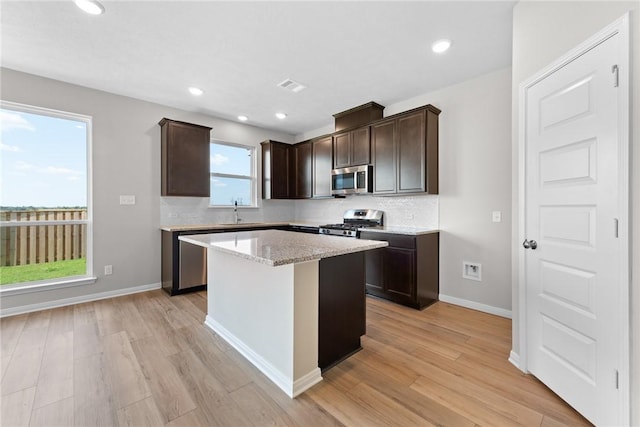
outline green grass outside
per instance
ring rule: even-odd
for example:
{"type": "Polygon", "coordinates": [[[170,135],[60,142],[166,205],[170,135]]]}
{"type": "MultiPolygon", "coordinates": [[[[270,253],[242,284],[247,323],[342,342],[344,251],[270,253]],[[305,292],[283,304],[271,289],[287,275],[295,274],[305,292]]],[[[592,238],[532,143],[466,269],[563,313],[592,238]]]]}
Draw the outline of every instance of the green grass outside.
{"type": "Polygon", "coordinates": [[[86,258],[80,258],[80,259],[59,261],[53,262],[15,266],[8,266],[0,267],[0,285],[11,284],[32,281],[44,280],[70,276],[83,275],[86,273],[86,258]]]}

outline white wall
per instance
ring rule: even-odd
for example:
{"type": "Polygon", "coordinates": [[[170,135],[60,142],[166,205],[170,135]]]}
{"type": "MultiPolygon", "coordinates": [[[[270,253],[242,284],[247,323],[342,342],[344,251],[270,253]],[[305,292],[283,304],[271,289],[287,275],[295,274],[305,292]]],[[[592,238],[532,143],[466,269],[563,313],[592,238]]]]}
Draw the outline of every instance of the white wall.
{"type": "MultiPolygon", "coordinates": [[[[440,287],[441,297],[457,303],[508,316],[511,310],[511,274],[510,251],[511,219],[511,122],[511,68],[505,68],[465,82],[388,106],[384,109],[385,117],[430,103],[442,110],[439,119],[439,196],[400,196],[387,197],[359,196],[338,200],[298,201],[296,205],[296,219],[313,221],[317,218],[329,218],[333,221],[340,221],[344,210],[355,207],[383,209],[386,213],[386,224],[440,228],[440,287]],[[483,282],[477,282],[462,278],[462,260],[482,263],[483,282]],[[502,223],[492,223],[492,211],[502,211],[502,223]]],[[[310,132],[301,136],[308,139],[316,135],[310,132]]],[[[317,134],[327,133],[327,128],[320,128],[317,134]]]]}
{"type": "MultiPolygon", "coordinates": [[[[96,284],[42,292],[1,297],[0,305],[1,310],[108,292],[125,292],[129,288],[160,283],[160,225],[165,223],[160,216],[161,211],[166,213],[173,209],[183,213],[185,205],[189,210],[194,199],[168,198],[161,203],[160,190],[160,128],[157,122],[164,117],[213,127],[212,136],[222,140],[255,145],[268,138],[291,142],[293,136],[150,103],[2,68],[0,79],[3,100],[93,116],[93,144],[94,272],[98,277],[96,284]],[[136,206],[119,206],[119,195],[136,195],[136,206]],[[102,273],[106,264],[113,264],[113,275],[104,277],[102,273]]],[[[282,203],[265,203],[262,208],[240,215],[248,218],[289,219],[293,212],[293,203],[286,201],[283,209],[282,203]]],[[[226,210],[216,212],[206,208],[206,198],[205,207],[198,203],[198,208],[190,211],[199,218],[219,222],[229,222],[230,216],[226,210]]]]}
{"type": "MultiPolygon", "coordinates": [[[[517,222],[518,214],[518,90],[521,83],[540,70],[627,12],[631,10],[631,59],[632,63],[631,78],[631,90],[632,120],[631,127],[632,165],[631,169],[632,179],[631,193],[632,213],[632,268],[631,301],[632,325],[631,329],[632,345],[632,425],[640,426],[640,338],[640,264],[640,153],[639,134],[640,86],[638,78],[640,74],[640,57],[638,49],[640,45],[640,33],[638,25],[640,2],[571,1],[573,2],[519,2],[514,9],[513,30],[512,119],[513,129],[512,133],[513,235],[518,236],[517,222]]],[[[514,284],[513,293],[513,352],[519,354],[518,317],[520,313],[517,283],[519,242],[512,241],[512,258],[513,262],[512,279],[514,284]]]]}

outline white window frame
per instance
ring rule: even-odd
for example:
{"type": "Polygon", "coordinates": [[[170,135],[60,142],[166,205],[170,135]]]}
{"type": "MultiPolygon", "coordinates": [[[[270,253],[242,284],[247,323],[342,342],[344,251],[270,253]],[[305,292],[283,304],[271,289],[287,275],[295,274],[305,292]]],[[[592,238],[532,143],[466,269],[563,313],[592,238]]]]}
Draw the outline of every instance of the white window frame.
{"type": "Polygon", "coordinates": [[[21,226],[56,225],[86,225],[87,250],[86,257],[86,271],[84,275],[71,276],[35,281],[4,285],[0,286],[0,296],[7,296],[83,285],[95,283],[96,279],[93,269],[93,243],[92,172],[92,116],[39,107],[7,101],[0,100],[0,108],[20,112],[40,115],[69,120],[84,122],[86,126],[86,152],[87,196],[87,212],[86,219],[45,221],[0,221],[0,227],[9,226],[13,227],[21,226]]]}
{"type": "MultiPolygon", "coordinates": [[[[210,179],[214,177],[241,179],[249,180],[251,188],[251,200],[249,205],[238,205],[238,208],[258,208],[257,199],[257,150],[255,146],[237,143],[233,143],[215,139],[210,139],[210,145],[214,144],[235,147],[250,150],[251,154],[251,166],[250,175],[229,174],[223,173],[216,173],[212,172],[210,167],[210,179]]],[[[209,208],[229,208],[234,206],[232,205],[216,205],[212,204],[212,195],[209,200],[209,208]]]]}

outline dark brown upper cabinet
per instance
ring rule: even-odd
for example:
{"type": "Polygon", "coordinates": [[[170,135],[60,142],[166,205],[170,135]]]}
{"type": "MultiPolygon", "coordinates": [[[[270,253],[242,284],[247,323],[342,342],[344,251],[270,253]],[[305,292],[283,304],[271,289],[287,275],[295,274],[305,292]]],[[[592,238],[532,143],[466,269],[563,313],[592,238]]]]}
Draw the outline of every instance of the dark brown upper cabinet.
{"type": "Polygon", "coordinates": [[[390,117],[371,126],[372,153],[374,193],[384,194],[425,192],[431,194],[438,194],[438,117],[440,110],[432,106],[423,107],[390,117]]]}
{"type": "Polygon", "coordinates": [[[330,135],[318,138],[311,141],[312,147],[312,156],[313,178],[312,182],[313,188],[312,197],[314,198],[331,197],[331,180],[332,158],[332,137],[330,135]]]}
{"type": "Polygon", "coordinates": [[[163,118],[159,123],[161,127],[161,196],[177,196],[210,197],[210,167],[209,160],[211,127],[202,126],[163,118]]]}
{"type": "Polygon", "coordinates": [[[262,151],[262,199],[285,199],[289,198],[289,151],[290,145],[283,143],[269,140],[261,143],[262,151]]]}
{"type": "Polygon", "coordinates": [[[380,194],[391,194],[396,193],[396,169],[397,165],[395,144],[397,129],[397,122],[394,118],[371,125],[372,148],[373,178],[373,192],[380,194]]]}
{"type": "MultiPolygon", "coordinates": [[[[297,199],[331,197],[331,169],[368,164],[373,164],[373,193],[379,194],[421,193],[438,194],[438,116],[441,111],[432,104],[382,119],[372,121],[364,125],[292,145],[274,141],[262,142],[263,186],[263,199],[297,199]]],[[[375,116],[381,113],[381,108],[375,108],[375,116]]],[[[370,119],[372,114],[369,110],[366,120],[370,119]]],[[[350,115],[344,118],[352,119],[350,115]]]]}
{"type": "Polygon", "coordinates": [[[371,159],[370,156],[370,133],[369,126],[365,126],[351,131],[335,134],[333,138],[333,168],[339,168],[360,165],[369,164],[371,159]]]}
{"type": "Polygon", "coordinates": [[[420,111],[402,116],[397,119],[397,131],[396,135],[397,143],[397,193],[412,192],[422,192],[426,191],[426,182],[425,175],[426,171],[425,154],[426,150],[425,135],[426,131],[425,126],[425,119],[426,111],[420,111]]]}
{"type": "Polygon", "coordinates": [[[364,104],[333,115],[335,126],[335,132],[341,132],[341,131],[358,127],[365,125],[383,118],[383,111],[385,107],[374,102],[370,102],[365,104],[364,104]]]}
{"type": "Polygon", "coordinates": [[[289,182],[290,198],[301,199],[312,197],[312,145],[310,141],[289,146],[289,174],[290,172],[289,182]]]}

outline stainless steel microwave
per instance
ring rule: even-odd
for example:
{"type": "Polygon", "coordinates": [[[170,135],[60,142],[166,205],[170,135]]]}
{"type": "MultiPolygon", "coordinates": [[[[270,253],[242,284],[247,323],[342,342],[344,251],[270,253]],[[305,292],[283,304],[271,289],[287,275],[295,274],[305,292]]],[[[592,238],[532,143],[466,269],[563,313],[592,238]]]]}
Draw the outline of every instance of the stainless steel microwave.
{"type": "Polygon", "coordinates": [[[362,193],[371,193],[373,180],[371,165],[363,165],[344,168],[333,169],[331,173],[331,183],[332,195],[342,195],[362,193]]]}

